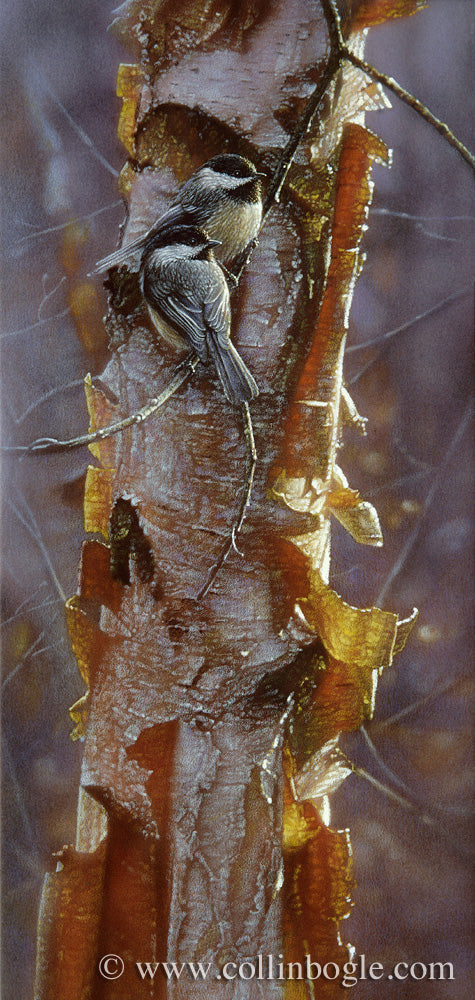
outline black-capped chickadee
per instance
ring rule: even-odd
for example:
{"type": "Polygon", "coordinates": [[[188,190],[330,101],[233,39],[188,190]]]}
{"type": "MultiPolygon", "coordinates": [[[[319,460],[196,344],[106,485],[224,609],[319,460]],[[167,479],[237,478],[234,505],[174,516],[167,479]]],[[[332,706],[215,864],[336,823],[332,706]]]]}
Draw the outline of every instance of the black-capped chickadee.
{"type": "Polygon", "coordinates": [[[258,395],[258,386],[230,340],[230,306],[228,285],[223,272],[213,255],[213,248],[219,244],[196,226],[173,225],[163,226],[147,239],[140,263],[140,287],[154,325],[161,336],[175,347],[190,346],[203,363],[211,358],[214,363],[226,397],[233,404],[247,403],[258,395]]]}
{"type": "Polygon", "coordinates": [[[209,238],[220,242],[216,255],[226,267],[245,255],[258,235],[262,220],[262,200],[261,179],[266,175],[256,171],[251,161],[237,154],[221,154],[207,161],[179,190],[169,209],[142,237],[112,253],[97,263],[96,268],[100,272],[123,263],[130,263],[132,271],[137,269],[133,262],[162,227],[173,225],[192,225],[204,229],[209,238]]]}

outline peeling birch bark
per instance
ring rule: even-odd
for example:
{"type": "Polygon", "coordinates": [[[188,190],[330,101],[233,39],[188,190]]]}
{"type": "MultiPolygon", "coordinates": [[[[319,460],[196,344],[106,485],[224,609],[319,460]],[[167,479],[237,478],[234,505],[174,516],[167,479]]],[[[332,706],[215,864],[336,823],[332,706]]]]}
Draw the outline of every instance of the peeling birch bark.
{"type": "MultiPolygon", "coordinates": [[[[347,834],[329,826],[327,795],[337,777],[297,796],[298,775],[308,762],[330,769],[329,741],[371,716],[377,675],[403,644],[413,621],[379,609],[352,609],[328,586],[332,512],[364,543],[382,542],[377,513],[350,488],[336,464],[341,435],[344,345],[353,287],[361,265],[358,248],[371,196],[371,164],[386,157],[385,146],[363,127],[363,112],[383,102],[378,90],[349,66],[330,87],[324,119],[310,129],[233,299],[233,339],[262,391],[252,407],[258,462],[252,500],[238,543],[203,600],[196,600],[229,533],[243,483],[245,446],[240,413],[227,403],[212,372],[201,368],[150,421],[90,448],[98,462],[88,473],[85,503],[86,528],[110,538],[110,547],[96,540],[85,541],[78,593],[67,605],[71,642],[90,694],[72,709],[77,736],[85,735],[76,854],[66,853],[44,889],[36,997],[105,998],[302,998],[340,996],[340,984],[216,979],[224,964],[283,954],[285,961],[346,961],[337,926],[350,908],[350,854],[347,834]],[[211,962],[211,975],[201,984],[187,973],[172,982],[162,971],[142,981],[135,962],[211,962]],[[124,974],[110,982],[97,972],[97,961],[108,952],[124,959],[124,974]],[[69,942],[66,920],[74,896],[82,935],[69,942]],[[90,893],[76,893],[88,865],[94,869],[90,893]]],[[[205,159],[227,149],[245,154],[270,174],[298,114],[320,76],[328,53],[327,25],[319,2],[285,0],[272,4],[133,3],[119,8],[121,30],[140,41],[140,67],[121,68],[118,81],[125,106],[118,130],[130,156],[120,182],[128,203],[125,242],[143,233],[164,208],[171,193],[205,159]]],[[[137,410],[166,386],[180,356],[157,341],[138,291],[136,264],[111,273],[107,325],[115,351],[99,383],[86,385],[93,428],[137,410]]]]}

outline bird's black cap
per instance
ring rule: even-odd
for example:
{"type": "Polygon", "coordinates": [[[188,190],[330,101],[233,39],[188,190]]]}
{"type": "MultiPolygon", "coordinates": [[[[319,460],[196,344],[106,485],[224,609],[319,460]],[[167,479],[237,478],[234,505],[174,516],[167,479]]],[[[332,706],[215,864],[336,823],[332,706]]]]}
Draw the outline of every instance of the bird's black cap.
{"type": "Polygon", "coordinates": [[[252,162],[243,156],[236,154],[219,154],[208,161],[202,166],[211,167],[217,172],[228,176],[250,180],[254,180],[265,175],[258,172],[252,162]]]}
{"type": "Polygon", "coordinates": [[[214,157],[205,164],[205,166],[212,167],[216,172],[225,174],[233,177],[245,179],[254,177],[256,172],[255,168],[252,162],[241,156],[236,154],[222,154],[214,157]]]}
{"type": "Polygon", "coordinates": [[[151,252],[173,244],[181,244],[191,247],[196,247],[200,246],[208,248],[219,246],[221,241],[209,238],[205,231],[194,225],[174,224],[170,224],[159,228],[149,239],[144,250],[144,256],[151,252]]]}

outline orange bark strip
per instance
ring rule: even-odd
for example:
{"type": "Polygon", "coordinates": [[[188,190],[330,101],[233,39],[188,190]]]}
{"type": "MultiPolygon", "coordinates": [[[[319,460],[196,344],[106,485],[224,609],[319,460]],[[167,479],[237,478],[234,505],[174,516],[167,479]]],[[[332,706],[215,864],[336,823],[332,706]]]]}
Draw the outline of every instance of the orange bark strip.
{"type": "Polygon", "coordinates": [[[79,596],[86,600],[90,600],[107,607],[114,612],[117,611],[123,596],[123,585],[112,577],[110,571],[110,548],[97,540],[87,540],[83,545],[81,559],[79,585],[79,596]]]}
{"type": "Polygon", "coordinates": [[[163,842],[144,837],[137,824],[110,815],[101,917],[98,938],[100,956],[109,954],[121,956],[124,962],[124,972],[119,978],[110,981],[100,976],[96,965],[91,1000],[127,1000],[152,997],[156,1000],[165,1000],[168,994],[165,974],[157,975],[152,984],[150,980],[141,978],[135,963],[139,960],[153,962],[166,960],[167,928],[169,905],[166,852],[163,842]]]}
{"type": "Polygon", "coordinates": [[[73,284],[68,293],[68,301],[72,320],[75,326],[78,336],[86,351],[91,352],[104,344],[105,340],[104,329],[102,319],[102,306],[97,289],[92,282],[80,281],[73,284]]]}
{"type": "Polygon", "coordinates": [[[114,469],[99,469],[94,466],[88,466],[86,477],[84,507],[84,523],[85,531],[93,533],[100,532],[107,540],[109,531],[109,521],[112,504],[112,492],[114,477],[114,469]]]}
{"type": "Polygon", "coordinates": [[[284,918],[285,1000],[299,1000],[309,994],[299,992],[301,986],[296,981],[301,967],[304,978],[318,980],[315,996],[329,1000],[341,998],[341,977],[331,981],[321,977],[318,968],[328,963],[336,963],[340,969],[348,959],[348,948],[342,944],[339,933],[339,922],[349,915],[352,903],[353,878],[349,832],[331,829],[325,825],[315,805],[310,801],[295,801],[289,779],[295,767],[288,752],[284,757],[286,776],[284,787],[284,830],[288,832],[284,844],[284,918]]]}
{"type": "MultiPolygon", "coordinates": [[[[118,407],[108,400],[104,393],[93,385],[89,374],[85,379],[85,388],[86,402],[90,419],[89,431],[92,432],[113,422],[119,418],[119,412],[118,407]]],[[[91,444],[89,448],[92,453],[104,466],[109,468],[113,466],[116,453],[114,439],[108,438],[102,441],[91,444]]]]}
{"type": "Polygon", "coordinates": [[[140,735],[136,743],[127,749],[127,756],[136,761],[142,767],[150,770],[151,774],[146,786],[152,805],[153,814],[162,842],[166,842],[170,807],[170,793],[168,777],[170,768],[170,761],[175,743],[177,724],[175,720],[166,723],[148,728],[140,735]]]}
{"type": "MultiPolygon", "coordinates": [[[[326,981],[318,972],[318,967],[334,962],[340,969],[348,959],[348,948],[342,944],[336,931],[339,921],[348,916],[351,907],[352,873],[351,855],[348,832],[331,830],[321,823],[315,810],[308,806],[313,812],[314,835],[301,849],[286,855],[284,891],[286,898],[284,927],[285,931],[285,972],[287,978],[298,973],[298,966],[289,967],[288,963],[298,962],[302,968],[303,974],[315,979],[316,994],[320,1000],[339,1000],[342,996],[341,978],[326,981]]],[[[286,1000],[295,1000],[299,997],[298,984],[291,981],[286,984],[285,994],[286,1000]]]]}
{"type": "Polygon", "coordinates": [[[141,88],[143,84],[143,74],[139,66],[132,64],[121,64],[118,70],[116,90],[118,97],[122,98],[123,104],[117,128],[118,137],[133,158],[135,150],[135,127],[140,100],[141,88]]]}
{"type": "Polygon", "coordinates": [[[42,1000],[87,1000],[94,996],[92,983],[97,967],[97,939],[102,908],[104,877],[105,849],[102,845],[92,854],[79,854],[70,849],[65,850],[59,859],[60,867],[58,871],[47,875],[44,883],[39,922],[40,931],[38,945],[35,996],[40,996],[42,1000]]]}
{"type": "Polygon", "coordinates": [[[74,728],[69,735],[72,742],[85,738],[89,713],[90,696],[88,691],[69,708],[69,714],[71,719],[74,724],[74,728]]]}
{"type": "MultiPolygon", "coordinates": [[[[316,464],[311,455],[302,457],[300,441],[313,441],[322,436],[322,425],[327,428],[325,437],[335,437],[338,417],[342,356],[348,324],[348,315],[359,263],[359,246],[372,194],[372,187],[369,175],[374,160],[387,161],[388,152],[383,142],[359,125],[351,124],[345,130],[338,168],[330,264],[322,303],[313,340],[288,411],[283,463],[289,475],[310,474],[316,464]],[[295,455],[298,455],[298,465],[295,469],[295,455]]],[[[328,459],[332,464],[333,456],[330,452],[328,459]]]]}
{"type": "Polygon", "coordinates": [[[392,19],[411,15],[427,7],[429,0],[360,0],[359,4],[351,15],[350,22],[352,31],[376,26],[392,19]]]}
{"type": "Polygon", "coordinates": [[[318,571],[314,571],[311,580],[311,588],[308,600],[302,600],[301,609],[310,627],[319,637],[330,654],[348,663],[359,664],[365,667],[380,669],[392,662],[398,624],[397,614],[374,607],[366,608],[355,607],[345,602],[338,593],[324,583],[318,571]]]}
{"type": "Polygon", "coordinates": [[[87,612],[81,608],[80,601],[76,595],[66,602],[65,611],[71,646],[76,657],[81,675],[88,688],[92,680],[92,665],[99,663],[106,648],[110,643],[110,637],[106,636],[91,619],[87,612]]]}
{"type": "Polygon", "coordinates": [[[328,657],[325,671],[313,700],[311,710],[318,736],[318,742],[323,744],[337,733],[357,731],[363,723],[371,718],[374,704],[374,696],[378,678],[378,671],[372,667],[351,664],[328,657]]]}
{"type": "Polygon", "coordinates": [[[353,124],[347,127],[342,144],[337,176],[334,216],[332,226],[332,243],[330,267],[314,340],[298,383],[295,396],[297,400],[313,401],[321,382],[333,372],[336,358],[347,330],[349,308],[351,303],[360,243],[372,194],[372,187],[369,176],[373,160],[384,158],[386,148],[382,142],[361,126],[353,124]]]}

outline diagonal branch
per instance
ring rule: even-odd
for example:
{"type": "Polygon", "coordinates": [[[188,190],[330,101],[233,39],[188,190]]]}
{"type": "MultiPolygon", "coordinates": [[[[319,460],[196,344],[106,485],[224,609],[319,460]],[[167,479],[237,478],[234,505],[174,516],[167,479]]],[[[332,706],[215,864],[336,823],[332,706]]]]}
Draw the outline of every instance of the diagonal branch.
{"type": "Polygon", "coordinates": [[[311,125],[317,113],[329,86],[340,67],[342,60],[341,52],[344,46],[339,15],[332,0],[321,0],[322,5],[327,24],[331,45],[329,58],[318,83],[314,91],[309,98],[305,107],[283,150],[268,188],[263,208],[263,222],[275,201],[279,200],[280,193],[300,143],[311,125]]]}
{"type": "Polygon", "coordinates": [[[378,607],[382,605],[396,578],[400,574],[416,543],[420,534],[424,520],[440,488],[446,474],[447,468],[459,444],[470,425],[473,415],[474,405],[470,397],[456,431],[446,451],[442,462],[438,469],[430,489],[426,495],[421,516],[407,540],[399,556],[387,577],[375,601],[378,607]]]}
{"type": "MultiPolygon", "coordinates": [[[[475,158],[457,138],[449,127],[438,119],[425,105],[403,88],[392,78],[376,70],[373,66],[356,56],[344,43],[340,18],[335,0],[321,0],[330,40],[330,54],[318,84],[309,99],[283,151],[275,169],[269,185],[263,207],[262,226],[273,204],[277,201],[299,145],[314,120],[329,86],[344,61],[347,61],[390,90],[413,109],[440,133],[475,171],[475,158]]],[[[93,443],[149,418],[167,401],[195,369],[198,362],[197,357],[185,359],[186,371],[178,366],[175,375],[167,389],[140,411],[116,423],[92,433],[65,441],[47,438],[38,439],[27,446],[13,446],[2,449],[15,454],[42,453],[69,449],[93,443]]],[[[234,277],[237,283],[246,265],[247,259],[234,277]]]]}
{"type": "Polygon", "coordinates": [[[455,135],[448,125],[435,116],[423,103],[399,84],[391,77],[381,72],[352,52],[345,46],[340,53],[341,57],[349,62],[377,82],[381,84],[420,115],[426,122],[434,127],[439,133],[460,155],[475,172],[475,157],[455,135]]]}
{"type": "Polygon", "coordinates": [[[458,152],[471,168],[475,171],[475,158],[448,126],[434,115],[426,106],[391,77],[381,72],[351,51],[344,42],[341,27],[341,22],[335,0],[321,0],[329,30],[332,49],[329,62],[335,62],[335,73],[342,61],[348,61],[375,81],[381,84],[393,93],[402,101],[415,110],[428,124],[432,125],[447,142],[458,152]]]}
{"type": "Polygon", "coordinates": [[[461,858],[465,861],[473,856],[462,848],[440,820],[429,813],[417,802],[402,795],[384,783],[380,781],[364,768],[350,761],[353,773],[360,778],[372,785],[376,790],[401,807],[422,825],[430,830],[441,839],[452,854],[461,858]]]}
{"type": "Polygon", "coordinates": [[[4,446],[3,451],[24,456],[29,454],[57,452],[91,444],[105,439],[130,427],[144,422],[156,413],[174,394],[196,369],[199,359],[196,355],[190,355],[176,367],[174,375],[169,383],[159,396],[152,398],[144,407],[125,418],[97,430],[66,441],[50,438],[40,438],[26,446],[4,446]]]}
{"type": "MultiPolygon", "coordinates": [[[[382,347],[390,340],[398,335],[410,330],[421,321],[435,315],[449,305],[465,297],[472,292],[472,285],[466,285],[440,300],[432,306],[396,327],[366,341],[346,347],[346,355],[374,347],[380,348],[377,355],[371,362],[380,356],[382,347]]],[[[352,384],[359,379],[368,366],[366,366],[349,382],[352,384]]]]}

